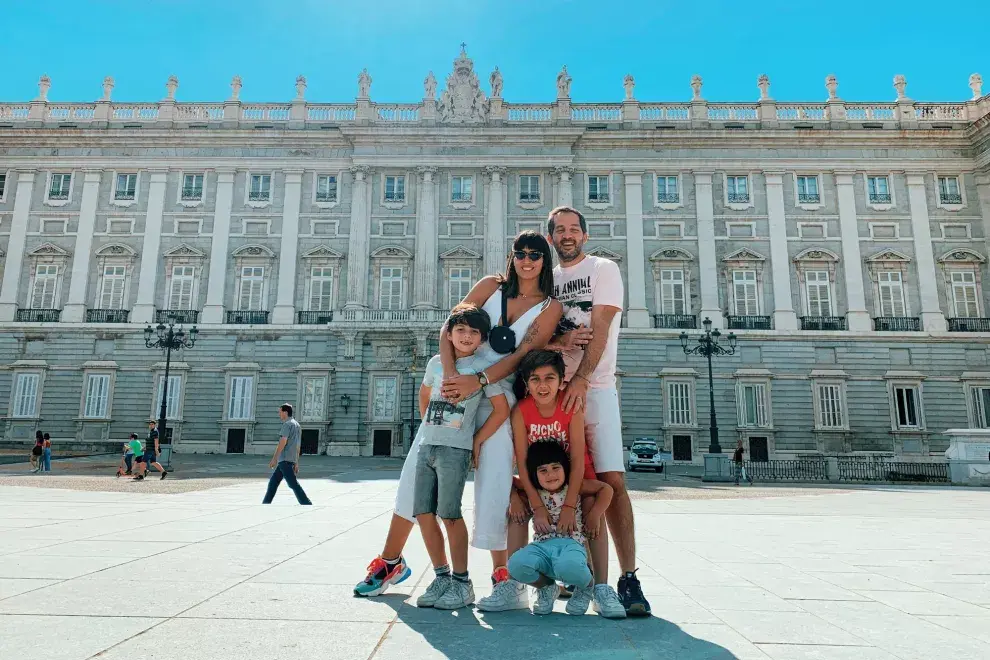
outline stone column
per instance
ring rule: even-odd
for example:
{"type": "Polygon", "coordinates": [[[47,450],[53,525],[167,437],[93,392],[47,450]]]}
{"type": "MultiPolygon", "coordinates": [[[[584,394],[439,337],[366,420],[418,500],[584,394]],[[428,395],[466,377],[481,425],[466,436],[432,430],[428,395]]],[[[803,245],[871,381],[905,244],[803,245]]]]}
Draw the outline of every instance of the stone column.
{"type": "Polygon", "coordinates": [[[96,214],[102,170],[85,170],[77,234],[72,261],[68,299],[60,319],[65,322],[84,322],[87,307],[86,300],[88,289],[94,230],[95,231],[96,214]]]}
{"type": "Polygon", "coordinates": [[[934,259],[925,183],[924,173],[908,173],[907,178],[917,271],[918,284],[921,302],[921,310],[920,314],[922,326],[925,331],[947,331],[946,321],[940,306],[937,285],[937,273],[934,259]]]}
{"type": "Polygon", "coordinates": [[[302,176],[302,170],[289,170],[284,172],[286,176],[278,272],[277,299],[273,312],[273,324],[287,325],[295,323],[296,272],[298,259],[298,242],[302,176]]]}
{"type": "Polygon", "coordinates": [[[212,240],[211,245],[207,298],[203,311],[202,320],[203,324],[218,324],[224,322],[224,300],[231,215],[235,170],[218,170],[218,180],[212,240]]]}
{"type": "Polygon", "coordinates": [[[847,306],[847,327],[849,331],[863,332],[872,330],[870,315],[866,307],[863,274],[863,263],[861,253],[854,191],[853,172],[835,172],[837,191],[844,277],[847,306]]]}
{"type": "Polygon", "coordinates": [[[779,330],[797,330],[797,320],[793,305],[790,274],[790,261],[788,253],[783,190],[783,172],[764,172],[766,182],[774,303],[774,329],[779,330]]]}
{"type": "Polygon", "coordinates": [[[159,260],[161,259],[160,249],[167,178],[168,170],[152,170],[150,174],[150,185],[143,243],[141,255],[141,263],[138,287],[137,301],[132,311],[130,320],[134,323],[149,323],[153,321],[155,308],[154,299],[157,281],[159,260]]]}
{"type": "Polygon", "coordinates": [[[0,322],[14,322],[18,305],[19,288],[22,273],[27,230],[34,184],[35,170],[20,170],[18,173],[12,220],[3,275],[2,286],[0,286],[0,322]]]}
{"type": "Polygon", "coordinates": [[[369,177],[371,173],[368,167],[359,166],[352,168],[353,181],[347,262],[347,301],[344,309],[363,309],[367,306],[368,272],[371,218],[369,177]]]}
{"type": "Polygon", "coordinates": [[[494,166],[489,166],[485,168],[490,178],[490,182],[487,196],[488,202],[486,210],[484,239],[484,274],[488,275],[503,272],[506,261],[506,252],[505,203],[503,180],[505,173],[505,168],[494,166]]]}
{"type": "Polygon", "coordinates": [[[626,216],[627,266],[627,302],[626,323],[628,328],[650,328],[650,318],[646,305],[644,239],[643,230],[643,174],[639,172],[624,172],[626,216]]]}
{"type": "MultiPolygon", "coordinates": [[[[979,208],[982,219],[984,238],[985,254],[990,254],[990,172],[986,173],[977,174],[975,178],[977,188],[979,208]]],[[[990,312],[984,311],[985,315],[990,316],[990,312]]],[[[987,310],[985,302],[982,309],[987,310]]],[[[8,264],[11,255],[8,252],[8,264]]],[[[3,281],[6,281],[6,273],[3,281]]]]}
{"type": "Polygon", "coordinates": [[[420,177],[418,195],[414,273],[414,309],[435,309],[437,305],[438,247],[438,223],[436,201],[436,184],[434,178],[438,170],[434,167],[422,167],[418,169],[420,177]]]}
{"type": "Polygon", "coordinates": [[[573,168],[567,166],[554,168],[554,172],[557,177],[556,197],[555,206],[569,206],[573,207],[573,195],[572,184],[573,168]]]}
{"type": "Polygon", "coordinates": [[[700,321],[707,317],[711,319],[713,328],[724,328],[722,311],[719,305],[718,290],[718,272],[715,239],[712,172],[694,172],[697,203],[697,222],[699,273],[699,282],[701,298],[700,321]]]}

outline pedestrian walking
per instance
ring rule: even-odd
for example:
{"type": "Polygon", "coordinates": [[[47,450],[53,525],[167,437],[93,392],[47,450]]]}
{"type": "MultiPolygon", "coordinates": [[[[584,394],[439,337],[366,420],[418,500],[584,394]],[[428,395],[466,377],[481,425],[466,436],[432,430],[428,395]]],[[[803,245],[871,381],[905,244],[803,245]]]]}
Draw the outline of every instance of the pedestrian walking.
{"type": "Polygon", "coordinates": [[[153,465],[161,474],[160,480],[166,478],[168,473],[157,460],[157,457],[160,452],[159,439],[159,432],[156,427],[157,423],[154,419],[148,421],[149,428],[148,437],[144,447],[144,451],[143,460],[139,462],[139,472],[135,479],[142,480],[153,465]]]}
{"type": "Polygon", "coordinates": [[[141,445],[136,433],[131,433],[129,437],[129,441],[123,445],[124,452],[119,466],[116,475],[118,477],[125,475],[129,476],[132,475],[133,462],[135,458],[135,452],[132,446],[136,441],[139,453],[141,445]]]}
{"type": "Polygon", "coordinates": [[[43,434],[43,472],[51,472],[51,465],[52,445],[50,436],[47,432],[43,434]]]}
{"type": "Polygon", "coordinates": [[[748,480],[751,485],[754,483],[751,477],[747,475],[743,461],[744,449],[742,440],[741,439],[737,441],[737,446],[733,454],[733,461],[735,469],[735,485],[739,486],[740,478],[741,476],[743,480],[748,480]]]}
{"type": "Polygon", "coordinates": [[[297,479],[301,446],[301,431],[299,423],[293,418],[293,408],[291,404],[286,403],[279,407],[279,416],[282,422],[279,441],[270,464],[274,470],[271,476],[266,494],[263,500],[263,504],[270,504],[273,500],[279,486],[284,479],[293,491],[300,505],[312,504],[297,479]]]}
{"type": "Polygon", "coordinates": [[[36,440],[30,454],[30,460],[32,471],[36,473],[43,468],[43,451],[44,441],[42,432],[40,430],[36,432],[36,440]]]}

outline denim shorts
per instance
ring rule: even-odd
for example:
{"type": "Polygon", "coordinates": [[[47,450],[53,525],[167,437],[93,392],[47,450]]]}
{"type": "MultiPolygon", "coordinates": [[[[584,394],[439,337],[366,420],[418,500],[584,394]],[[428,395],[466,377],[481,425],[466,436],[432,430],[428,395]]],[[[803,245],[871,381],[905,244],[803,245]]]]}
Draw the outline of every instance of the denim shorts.
{"type": "Polygon", "coordinates": [[[459,448],[439,445],[421,445],[417,459],[415,487],[413,507],[413,515],[434,514],[443,519],[453,520],[462,518],[461,502],[466,479],[471,466],[471,451],[459,448]]]}
{"type": "Polygon", "coordinates": [[[150,464],[156,462],[157,459],[155,451],[146,451],[143,456],[144,461],[150,464]]]}

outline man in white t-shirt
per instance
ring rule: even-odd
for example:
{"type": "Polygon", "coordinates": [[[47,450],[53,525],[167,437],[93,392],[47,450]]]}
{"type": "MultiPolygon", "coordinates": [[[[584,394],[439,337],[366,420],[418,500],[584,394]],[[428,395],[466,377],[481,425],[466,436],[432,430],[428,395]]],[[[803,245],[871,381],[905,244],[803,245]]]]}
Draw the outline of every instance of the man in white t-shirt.
{"type": "Polygon", "coordinates": [[[568,411],[583,407],[585,411],[587,445],[591,453],[598,478],[613,487],[614,497],[605,514],[623,576],[618,581],[617,592],[629,616],[649,616],[650,608],[636,576],[634,517],[624,478],[624,459],[620,415],[615,376],[618,338],[624,299],[624,287],[618,266],[611,260],[583,254],[583,247],[588,239],[586,220],[581,213],[571,207],[559,207],[551,211],[548,220],[548,238],[555,248],[560,264],[553,270],[555,297],[563,304],[562,334],[547,347],[562,351],[565,362],[567,387],[564,394],[564,409],[568,411]]]}

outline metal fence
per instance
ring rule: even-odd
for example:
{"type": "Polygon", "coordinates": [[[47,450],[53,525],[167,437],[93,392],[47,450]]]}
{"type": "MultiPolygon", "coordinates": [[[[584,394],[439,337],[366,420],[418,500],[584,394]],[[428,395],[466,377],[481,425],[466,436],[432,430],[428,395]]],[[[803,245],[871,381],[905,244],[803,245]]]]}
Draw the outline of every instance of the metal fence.
{"type": "Polygon", "coordinates": [[[824,459],[779,459],[781,460],[758,461],[743,461],[747,476],[756,481],[794,481],[803,482],[828,480],[827,463],[824,459]]]}
{"type": "Polygon", "coordinates": [[[903,462],[883,460],[858,460],[838,459],[838,481],[878,482],[915,482],[946,483],[950,481],[947,463],[941,462],[903,462]]]}

